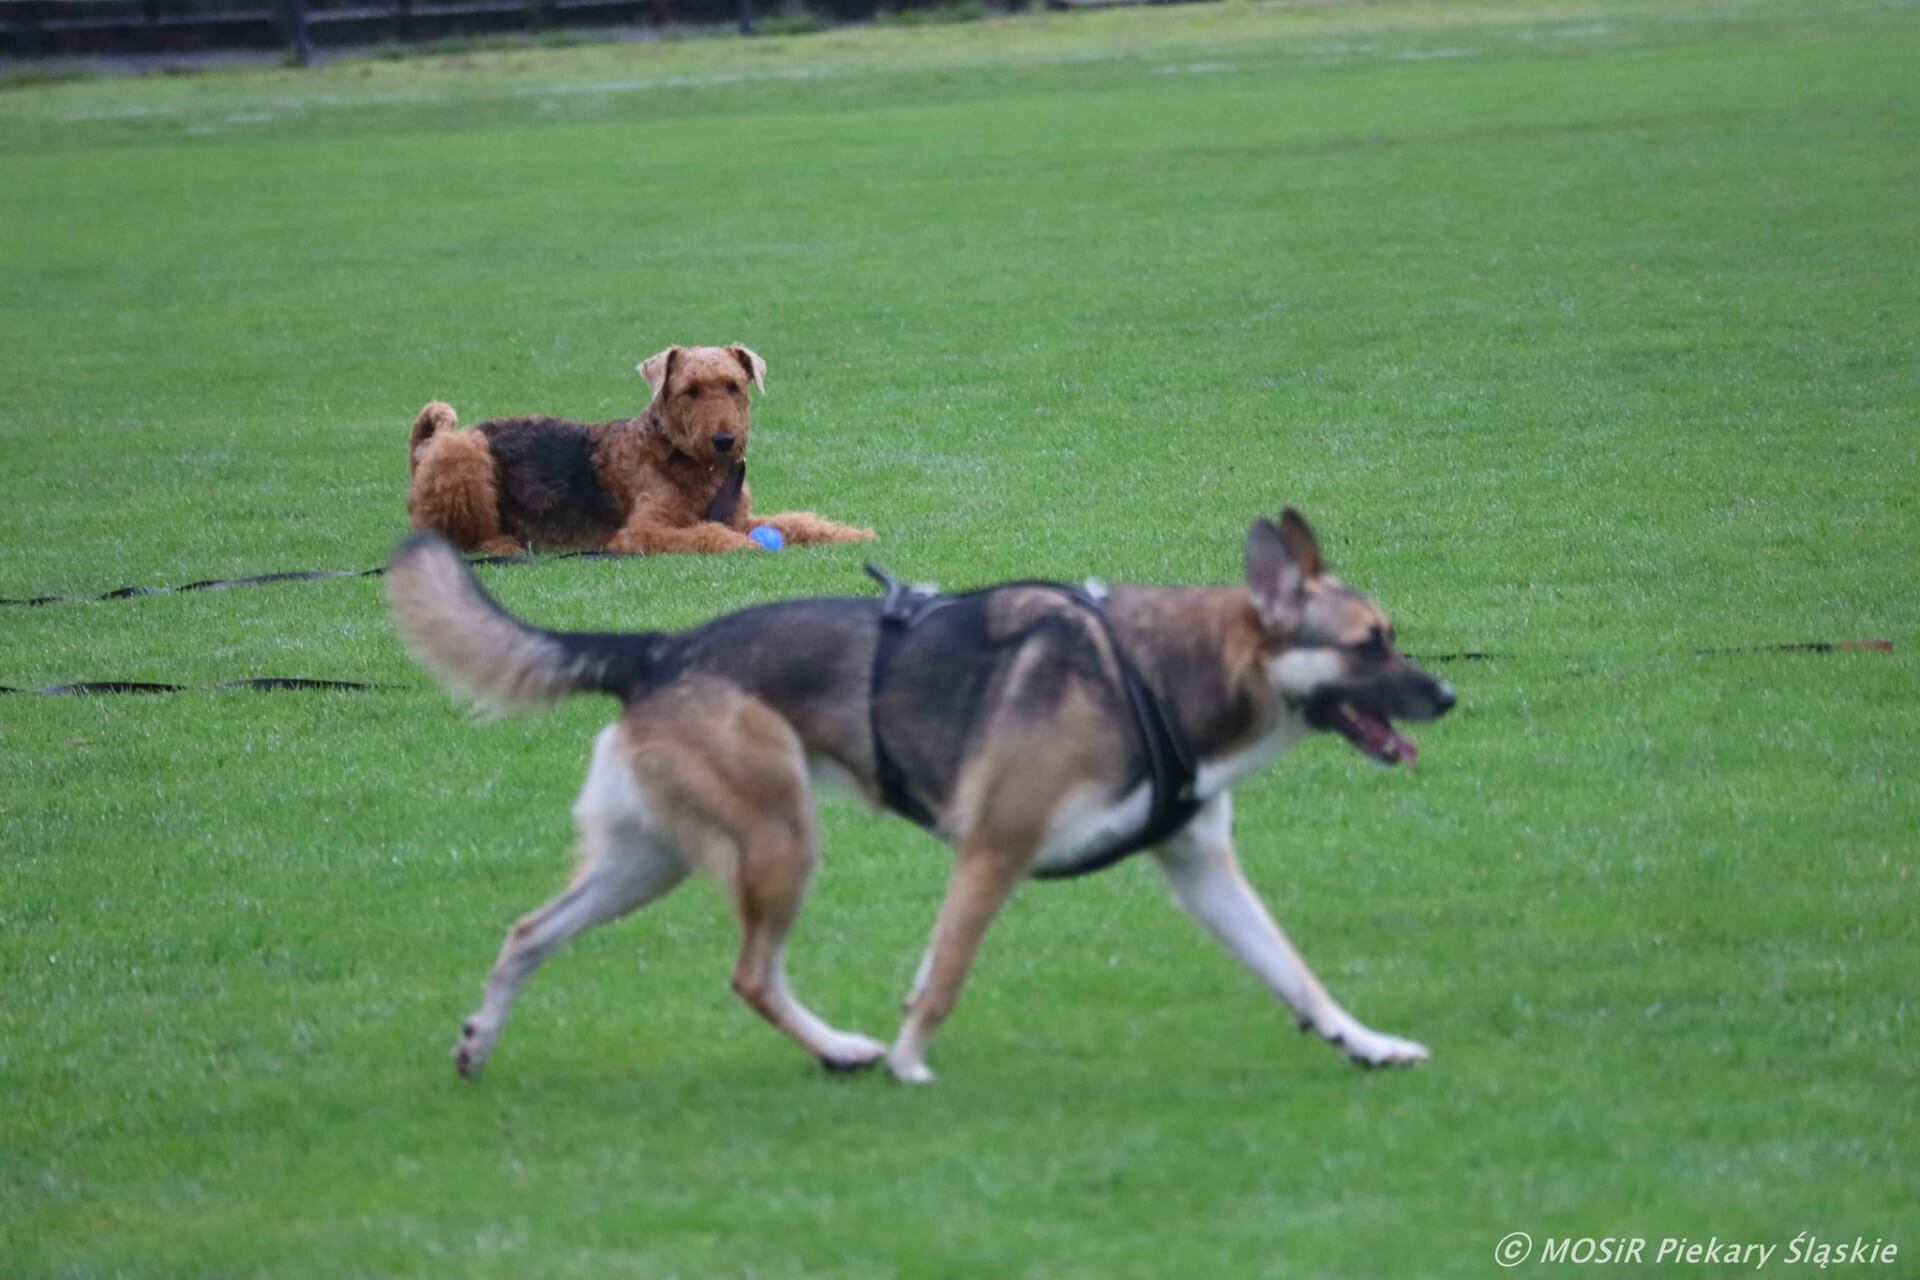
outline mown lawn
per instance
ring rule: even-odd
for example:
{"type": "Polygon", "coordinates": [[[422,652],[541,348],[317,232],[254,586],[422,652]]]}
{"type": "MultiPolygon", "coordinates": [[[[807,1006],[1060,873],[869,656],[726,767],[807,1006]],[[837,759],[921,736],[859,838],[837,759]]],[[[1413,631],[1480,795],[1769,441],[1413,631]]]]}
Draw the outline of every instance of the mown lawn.
{"type": "MultiPolygon", "coordinates": [[[[507,925],[565,877],[569,803],[606,704],[475,725],[404,657],[371,579],[0,610],[0,684],[302,676],[378,682],[377,691],[0,700],[0,1276],[1486,1276],[1502,1235],[1888,1239],[1920,1258],[1917,1110],[1920,548],[1920,9],[1906,3],[1261,6],[1233,3],[748,41],[712,40],[0,89],[0,597],[379,562],[404,528],[404,435],[418,406],[614,417],[641,403],[633,362],[668,342],[748,342],[771,364],[753,445],[756,500],[876,525],[878,547],[489,570],[511,607],[564,627],[679,626],[754,600],[866,589],[860,559],[957,586],[1017,575],[1227,581],[1249,517],[1292,501],[1314,518],[1339,570],[1388,605],[1413,653],[1495,655],[1437,664],[1464,695],[1409,773],[1371,768],[1341,742],[1311,742],[1240,793],[1242,855],[1311,963],[1360,1018],[1434,1047],[1421,1069],[1368,1075],[1293,1033],[1292,1021],[1170,906],[1149,864],[1022,893],[997,928],[923,1089],[825,1076],[728,993],[732,925],[706,886],[581,941],[534,980],[483,1082],[457,1081],[446,1054],[507,925]],[[1895,653],[1696,655],[1696,650],[1873,636],[1895,653]]],[[[916,830],[830,801],[826,865],[794,945],[796,987],[834,1022],[888,1035],[945,877],[942,851],[916,830]]]]}

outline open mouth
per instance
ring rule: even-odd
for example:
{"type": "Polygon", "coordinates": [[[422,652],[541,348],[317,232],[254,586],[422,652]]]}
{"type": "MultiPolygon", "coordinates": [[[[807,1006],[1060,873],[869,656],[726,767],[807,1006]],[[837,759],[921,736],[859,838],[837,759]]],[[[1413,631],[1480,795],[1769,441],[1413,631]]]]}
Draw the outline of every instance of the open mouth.
{"type": "Polygon", "coordinates": [[[1414,764],[1418,755],[1418,747],[1412,740],[1396,731],[1387,719],[1347,702],[1340,702],[1323,709],[1326,726],[1339,732],[1364,753],[1384,764],[1414,764]]]}

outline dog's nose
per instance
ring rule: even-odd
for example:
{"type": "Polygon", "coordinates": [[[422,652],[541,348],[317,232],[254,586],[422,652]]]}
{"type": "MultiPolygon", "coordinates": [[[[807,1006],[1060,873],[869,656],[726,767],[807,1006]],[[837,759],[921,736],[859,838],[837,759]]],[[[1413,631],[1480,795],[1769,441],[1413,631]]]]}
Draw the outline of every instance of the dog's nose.
{"type": "Polygon", "coordinates": [[[1437,687],[1435,698],[1437,710],[1435,715],[1443,715],[1452,709],[1457,700],[1454,688],[1448,683],[1440,682],[1437,687]]]}
{"type": "Polygon", "coordinates": [[[719,434],[712,437],[712,443],[717,452],[726,453],[731,450],[735,442],[735,437],[730,434],[719,434]]]}

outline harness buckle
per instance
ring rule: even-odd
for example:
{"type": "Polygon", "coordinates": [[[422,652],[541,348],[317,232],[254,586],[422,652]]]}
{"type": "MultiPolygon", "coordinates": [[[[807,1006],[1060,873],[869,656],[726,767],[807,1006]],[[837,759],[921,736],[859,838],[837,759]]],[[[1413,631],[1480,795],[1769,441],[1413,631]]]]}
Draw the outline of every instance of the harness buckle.
{"type": "Polygon", "coordinates": [[[865,572],[884,588],[880,621],[884,627],[899,630],[907,629],[919,620],[929,604],[943,598],[936,587],[911,584],[901,581],[876,564],[869,562],[864,565],[865,572]]]}

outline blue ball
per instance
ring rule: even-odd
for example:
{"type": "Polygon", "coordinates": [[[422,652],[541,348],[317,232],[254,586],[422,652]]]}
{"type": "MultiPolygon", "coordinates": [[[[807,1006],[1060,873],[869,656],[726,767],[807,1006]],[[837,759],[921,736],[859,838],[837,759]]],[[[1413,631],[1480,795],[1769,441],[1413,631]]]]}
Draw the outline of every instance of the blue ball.
{"type": "Polygon", "coordinates": [[[770,551],[778,551],[784,547],[784,537],[778,529],[771,526],[759,526],[752,529],[749,535],[750,539],[764,549],[770,551]]]}

